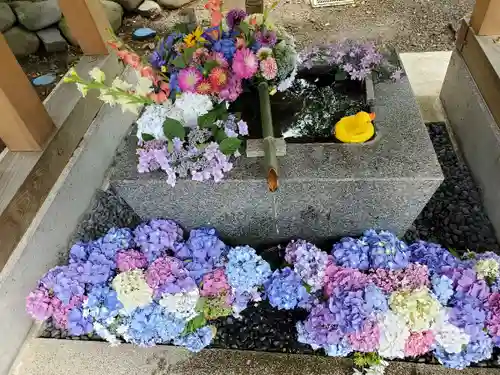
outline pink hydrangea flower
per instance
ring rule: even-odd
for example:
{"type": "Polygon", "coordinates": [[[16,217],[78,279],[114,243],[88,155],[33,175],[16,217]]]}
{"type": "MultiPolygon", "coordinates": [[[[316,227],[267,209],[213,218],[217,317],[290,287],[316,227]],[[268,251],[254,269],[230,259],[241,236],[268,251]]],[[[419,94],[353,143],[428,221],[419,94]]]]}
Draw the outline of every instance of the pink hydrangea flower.
{"type": "Polygon", "coordinates": [[[49,294],[48,290],[42,287],[41,287],[30,292],[26,299],[26,311],[35,319],[39,321],[43,321],[51,317],[53,313],[52,298],[49,294]]]}
{"type": "Polygon", "coordinates": [[[151,288],[156,289],[162,285],[176,280],[176,275],[178,275],[185,272],[182,262],[179,259],[167,256],[165,256],[157,259],[150,265],[146,272],[146,279],[147,283],[151,288]]]}
{"type": "Polygon", "coordinates": [[[257,71],[258,67],[258,60],[254,53],[250,49],[246,48],[241,48],[243,49],[237,50],[233,58],[232,68],[237,77],[241,79],[248,79],[252,78],[257,71]]]}
{"type": "Polygon", "coordinates": [[[372,282],[386,293],[391,293],[399,289],[413,290],[429,286],[429,274],[427,266],[415,263],[411,263],[407,268],[398,270],[382,269],[380,268],[375,270],[370,276],[372,282]]]}
{"type": "Polygon", "coordinates": [[[378,325],[376,321],[370,321],[365,322],[363,329],[360,331],[358,331],[348,334],[348,340],[353,349],[357,351],[364,352],[373,352],[378,349],[380,337],[380,333],[378,325]]]}
{"type": "MultiPolygon", "coordinates": [[[[488,317],[486,323],[487,328],[489,333],[496,338],[496,337],[500,336],[500,293],[496,292],[490,295],[488,299],[488,312],[489,310],[488,317]]],[[[495,340],[498,341],[498,339],[495,340]]]]}
{"type": "Polygon", "coordinates": [[[202,284],[200,292],[200,296],[209,297],[219,296],[226,293],[230,292],[230,287],[226,276],[223,268],[219,268],[204,275],[202,280],[202,284]]]}
{"type": "Polygon", "coordinates": [[[369,277],[356,269],[347,268],[336,266],[334,263],[333,257],[329,256],[329,261],[325,273],[324,283],[325,281],[324,289],[325,295],[329,297],[335,288],[348,289],[359,289],[364,287],[370,282],[369,277]]]}
{"type": "Polygon", "coordinates": [[[192,93],[196,92],[196,87],[199,82],[203,79],[203,75],[194,67],[189,67],[181,70],[178,75],[178,84],[180,89],[184,92],[192,92],[192,93]]]}
{"type": "Polygon", "coordinates": [[[53,312],[52,317],[55,327],[61,329],[68,329],[68,315],[71,310],[75,307],[80,306],[84,301],[87,298],[83,296],[75,296],[71,298],[71,299],[69,304],[65,304],[59,299],[55,297],[52,300],[53,312]]]}
{"type": "Polygon", "coordinates": [[[263,77],[267,80],[271,80],[275,78],[277,74],[277,69],[278,71],[276,60],[272,57],[267,57],[267,58],[261,61],[260,64],[260,70],[263,77]]]}
{"type": "Polygon", "coordinates": [[[414,357],[422,355],[430,351],[434,342],[434,335],[432,331],[428,330],[426,331],[416,332],[412,332],[406,342],[405,347],[405,355],[414,357]]]}
{"type": "Polygon", "coordinates": [[[148,263],[145,254],[142,253],[136,250],[128,250],[124,251],[119,251],[116,256],[116,260],[117,266],[120,272],[125,272],[133,269],[142,268],[146,267],[148,263]]]}

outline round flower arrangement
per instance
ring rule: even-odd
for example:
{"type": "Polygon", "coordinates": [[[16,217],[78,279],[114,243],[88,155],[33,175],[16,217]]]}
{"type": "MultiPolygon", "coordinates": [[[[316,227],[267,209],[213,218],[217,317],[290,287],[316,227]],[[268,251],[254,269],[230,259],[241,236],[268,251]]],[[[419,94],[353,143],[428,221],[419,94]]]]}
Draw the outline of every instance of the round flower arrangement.
{"type": "Polygon", "coordinates": [[[33,318],[42,321],[51,319],[55,326],[66,330],[72,335],[96,334],[115,345],[124,341],[143,346],[168,343],[183,346],[195,352],[209,345],[217,331],[209,322],[231,314],[237,318],[249,303],[267,299],[272,307],[285,310],[302,309],[308,313],[306,319],[297,323],[297,340],[331,356],[345,356],[353,354],[358,373],[381,373],[388,363],[384,360],[432,354],[443,366],[460,369],[491,357],[494,347],[500,346],[500,257],[493,253],[469,254],[461,260],[439,245],[421,241],[408,246],[389,232],[368,230],[358,239],[347,237],[334,244],[330,254],[303,240],[293,240],[286,248],[283,268],[274,269],[250,246],[229,247],[220,240],[212,228],[193,229],[186,241],[180,227],[171,220],[151,220],[132,231],[126,228],[110,230],[103,238],[86,243],[77,243],[70,249],[69,264],[50,269],[39,281],[37,287],[27,296],[26,309],[33,318]]]}
{"type": "Polygon", "coordinates": [[[90,73],[90,80],[83,79],[73,69],[65,78],[65,82],[74,82],[84,96],[91,89],[100,89],[100,99],[111,105],[120,104],[122,108],[138,114],[144,105],[146,107],[137,121],[138,153],[138,173],[145,173],[159,170],[165,173],[169,184],[174,187],[178,177],[201,181],[211,180],[218,182],[232,169],[235,158],[239,156],[243,138],[249,133],[247,124],[236,114],[228,113],[228,105],[241,95],[245,86],[267,81],[271,92],[287,90],[291,85],[296,75],[297,55],[293,39],[282,29],[272,23],[268,15],[279,3],[274,4],[262,14],[247,16],[244,10],[234,9],[222,17],[220,0],[208,0],[205,6],[211,14],[211,27],[177,25],[174,32],[161,38],[148,63],[142,61],[136,53],[116,38],[109,43],[121,60],[137,72],[137,81],[129,83],[117,78],[108,86],[104,72],[94,68],[90,73]]]}

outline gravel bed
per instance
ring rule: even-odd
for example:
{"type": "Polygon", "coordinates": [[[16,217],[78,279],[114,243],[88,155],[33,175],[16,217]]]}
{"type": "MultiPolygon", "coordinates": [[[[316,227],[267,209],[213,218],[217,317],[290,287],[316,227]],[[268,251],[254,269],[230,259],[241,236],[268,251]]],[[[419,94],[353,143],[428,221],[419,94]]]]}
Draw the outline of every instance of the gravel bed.
{"type": "MultiPolygon", "coordinates": [[[[404,237],[408,244],[418,239],[436,242],[461,252],[466,250],[483,251],[489,250],[499,252],[499,247],[490,222],[483,209],[479,192],[465,163],[455,152],[444,123],[428,124],[429,133],[445,176],[445,180],[404,237]]],[[[218,332],[211,347],[218,348],[323,355],[322,351],[313,351],[309,346],[297,342],[296,322],[305,319],[307,312],[300,310],[289,311],[273,309],[267,302],[261,302],[243,311],[241,320],[233,317],[220,318],[214,322],[218,332]]],[[[112,191],[98,192],[90,210],[76,230],[75,239],[87,240],[101,236],[112,226],[125,226],[132,227],[138,224],[140,219],[123,200],[117,197],[112,191]]],[[[80,340],[102,340],[97,336],[71,337],[48,322],[40,337],[80,340]]],[[[263,257],[275,267],[280,261],[284,246],[279,246],[262,252],[263,257]]],[[[497,367],[498,347],[492,359],[478,364],[479,367],[497,367]]],[[[411,360],[417,362],[437,363],[431,354],[411,360]]]]}

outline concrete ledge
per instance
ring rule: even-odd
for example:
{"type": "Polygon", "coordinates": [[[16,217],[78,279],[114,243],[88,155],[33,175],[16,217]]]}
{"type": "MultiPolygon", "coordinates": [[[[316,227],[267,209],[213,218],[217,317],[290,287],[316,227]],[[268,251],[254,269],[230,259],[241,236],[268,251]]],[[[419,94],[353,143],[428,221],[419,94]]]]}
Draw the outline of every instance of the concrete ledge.
{"type": "MultiPolygon", "coordinates": [[[[197,354],[193,354],[182,348],[170,346],[159,346],[151,348],[139,348],[127,344],[111,348],[107,343],[46,339],[33,339],[26,344],[12,369],[10,375],[89,375],[233,375],[352,375],[352,361],[348,359],[310,355],[288,354],[233,350],[207,349],[197,354]]],[[[460,371],[448,369],[440,366],[402,362],[392,362],[386,371],[385,375],[492,375],[497,374],[498,369],[473,368],[460,371]]]]}
{"type": "Polygon", "coordinates": [[[486,210],[496,232],[497,238],[500,238],[500,125],[496,123],[465,62],[456,50],[452,55],[440,97],[450,123],[464,156],[481,191],[486,210]]]}
{"type": "MultiPolygon", "coordinates": [[[[104,105],[97,115],[34,218],[0,274],[0,331],[5,339],[0,340],[0,375],[6,375],[33,322],[25,312],[25,298],[42,274],[52,267],[60,263],[62,254],[66,254],[68,242],[82,215],[86,210],[97,188],[101,186],[107,170],[114,156],[116,148],[135,119],[135,115],[129,113],[123,114],[121,108],[104,105]]],[[[126,80],[132,81],[135,75],[131,70],[126,70],[126,80]]]]}

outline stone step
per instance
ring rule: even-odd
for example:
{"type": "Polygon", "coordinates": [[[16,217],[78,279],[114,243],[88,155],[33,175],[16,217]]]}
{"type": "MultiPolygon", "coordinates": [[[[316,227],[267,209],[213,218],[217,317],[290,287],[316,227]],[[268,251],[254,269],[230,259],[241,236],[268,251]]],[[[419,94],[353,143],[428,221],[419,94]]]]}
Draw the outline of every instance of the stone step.
{"type": "MultiPolygon", "coordinates": [[[[325,357],[313,355],[287,354],[247,351],[212,349],[206,349],[197,354],[193,354],[182,348],[171,346],[158,346],[150,348],[139,348],[128,344],[112,347],[107,343],[99,342],[47,339],[30,339],[25,345],[9,375],[89,375],[228,375],[351,375],[353,372],[351,360],[343,358],[325,357]]],[[[445,368],[440,366],[405,362],[392,362],[386,370],[385,375],[494,375],[499,370],[484,368],[471,368],[459,371],[445,368]]]]}
{"type": "Polygon", "coordinates": [[[120,147],[110,177],[110,184],[142,218],[165,217],[176,219],[187,229],[203,225],[215,226],[222,236],[234,242],[247,243],[254,245],[286,240],[292,237],[300,237],[316,242],[329,238],[358,233],[370,227],[390,230],[402,235],[418,215],[443,180],[442,172],[408,80],[405,76],[399,82],[375,82],[375,105],[377,137],[367,144],[288,144],[286,156],[280,157],[280,189],[275,193],[268,192],[264,177],[263,158],[241,158],[225,180],[219,183],[202,183],[189,180],[179,180],[175,188],[169,187],[163,173],[139,174],[136,169],[135,136],[129,136],[120,147]]]}

